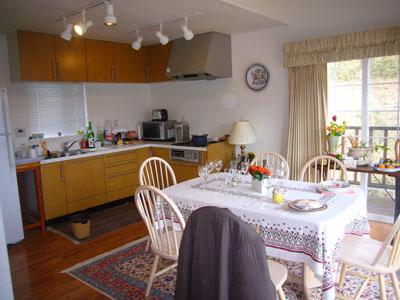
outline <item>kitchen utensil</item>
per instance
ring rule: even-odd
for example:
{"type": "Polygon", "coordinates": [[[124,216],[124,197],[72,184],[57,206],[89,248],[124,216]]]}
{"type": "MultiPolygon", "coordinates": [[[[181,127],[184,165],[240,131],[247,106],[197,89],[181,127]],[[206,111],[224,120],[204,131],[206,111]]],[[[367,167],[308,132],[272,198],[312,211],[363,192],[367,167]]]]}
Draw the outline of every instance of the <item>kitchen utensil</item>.
{"type": "Polygon", "coordinates": [[[152,121],[167,121],[168,119],[168,113],[166,109],[154,109],[152,112],[152,121]]]}
{"type": "Polygon", "coordinates": [[[175,124],[175,141],[177,142],[181,142],[186,141],[190,139],[189,134],[189,127],[187,122],[181,121],[183,122],[177,122],[179,123],[175,124]]]}
{"type": "Polygon", "coordinates": [[[203,147],[207,146],[207,134],[203,134],[199,133],[197,134],[193,134],[192,136],[192,140],[195,146],[198,147],[203,147]]]}

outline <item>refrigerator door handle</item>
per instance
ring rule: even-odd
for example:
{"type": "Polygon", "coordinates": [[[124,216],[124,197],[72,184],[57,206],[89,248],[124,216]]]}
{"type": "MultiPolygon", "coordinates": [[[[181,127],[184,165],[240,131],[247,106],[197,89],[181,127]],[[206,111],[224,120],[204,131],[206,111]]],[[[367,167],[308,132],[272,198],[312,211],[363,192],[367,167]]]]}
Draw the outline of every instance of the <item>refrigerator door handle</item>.
{"type": "Polygon", "coordinates": [[[7,141],[8,151],[8,155],[10,167],[11,168],[10,172],[12,172],[15,167],[14,153],[13,149],[13,145],[11,136],[10,123],[8,116],[8,105],[6,91],[5,89],[1,89],[2,102],[3,120],[4,118],[5,127],[6,133],[5,131],[7,141]]]}

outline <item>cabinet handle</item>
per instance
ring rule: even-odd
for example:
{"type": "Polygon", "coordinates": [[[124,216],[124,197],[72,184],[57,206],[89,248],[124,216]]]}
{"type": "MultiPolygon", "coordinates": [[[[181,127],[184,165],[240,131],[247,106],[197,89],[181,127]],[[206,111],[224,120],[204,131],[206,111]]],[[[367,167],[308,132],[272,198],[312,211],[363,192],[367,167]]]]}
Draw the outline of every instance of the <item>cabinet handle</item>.
{"type": "Polygon", "coordinates": [[[113,66],[110,66],[111,76],[111,80],[114,80],[114,70],[113,66]]]}
{"type": "Polygon", "coordinates": [[[61,71],[61,62],[58,61],[57,64],[57,69],[58,75],[57,73],[58,79],[60,79],[62,78],[61,71]]]}
{"type": "Polygon", "coordinates": [[[60,173],[61,181],[64,181],[65,180],[64,175],[64,168],[62,164],[60,164],[60,173]]]}
{"type": "Polygon", "coordinates": [[[52,77],[55,79],[57,79],[56,70],[55,62],[53,61],[52,60],[51,65],[52,77]]]}
{"type": "Polygon", "coordinates": [[[118,71],[117,66],[116,64],[114,68],[115,74],[115,80],[118,80],[118,71]]]}
{"type": "Polygon", "coordinates": [[[147,73],[147,81],[150,81],[151,80],[150,75],[150,68],[148,65],[146,69],[147,73]]]}

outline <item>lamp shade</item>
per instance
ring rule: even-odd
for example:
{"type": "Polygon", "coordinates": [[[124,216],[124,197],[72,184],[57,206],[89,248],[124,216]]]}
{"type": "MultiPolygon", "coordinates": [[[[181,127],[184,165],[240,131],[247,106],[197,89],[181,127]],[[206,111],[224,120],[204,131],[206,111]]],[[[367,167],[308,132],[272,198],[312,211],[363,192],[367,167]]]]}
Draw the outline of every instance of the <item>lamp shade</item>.
{"type": "Polygon", "coordinates": [[[242,120],[234,122],[230,133],[229,144],[244,145],[253,143],[257,141],[256,137],[249,121],[243,120],[242,120]]]}

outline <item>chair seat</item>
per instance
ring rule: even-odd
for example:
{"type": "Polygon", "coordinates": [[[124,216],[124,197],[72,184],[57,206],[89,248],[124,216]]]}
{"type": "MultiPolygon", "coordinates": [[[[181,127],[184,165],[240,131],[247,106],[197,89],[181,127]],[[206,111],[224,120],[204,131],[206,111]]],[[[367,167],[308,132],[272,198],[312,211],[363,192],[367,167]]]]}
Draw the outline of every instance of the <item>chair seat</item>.
{"type": "Polygon", "coordinates": [[[271,279],[274,285],[277,289],[283,285],[287,278],[287,270],[285,266],[277,262],[271,260],[267,260],[269,272],[270,272],[271,279]]]}
{"type": "Polygon", "coordinates": [[[173,235],[173,231],[169,229],[166,233],[164,230],[158,240],[158,241],[162,243],[158,245],[152,242],[151,247],[152,251],[161,256],[169,259],[176,260],[178,259],[179,251],[179,247],[181,240],[183,232],[181,231],[175,231],[176,238],[177,244],[176,242],[177,247],[175,247],[175,245],[173,235]],[[168,233],[170,244],[171,250],[169,250],[167,239],[167,235],[168,233]]]}
{"type": "Polygon", "coordinates": [[[342,246],[340,257],[340,260],[349,266],[358,267],[370,271],[380,273],[388,273],[396,271],[396,266],[388,267],[388,263],[392,247],[390,246],[386,247],[385,251],[382,257],[374,267],[372,264],[381,247],[383,243],[379,241],[365,237],[358,236],[352,235],[346,235],[343,241],[342,246]]]}

